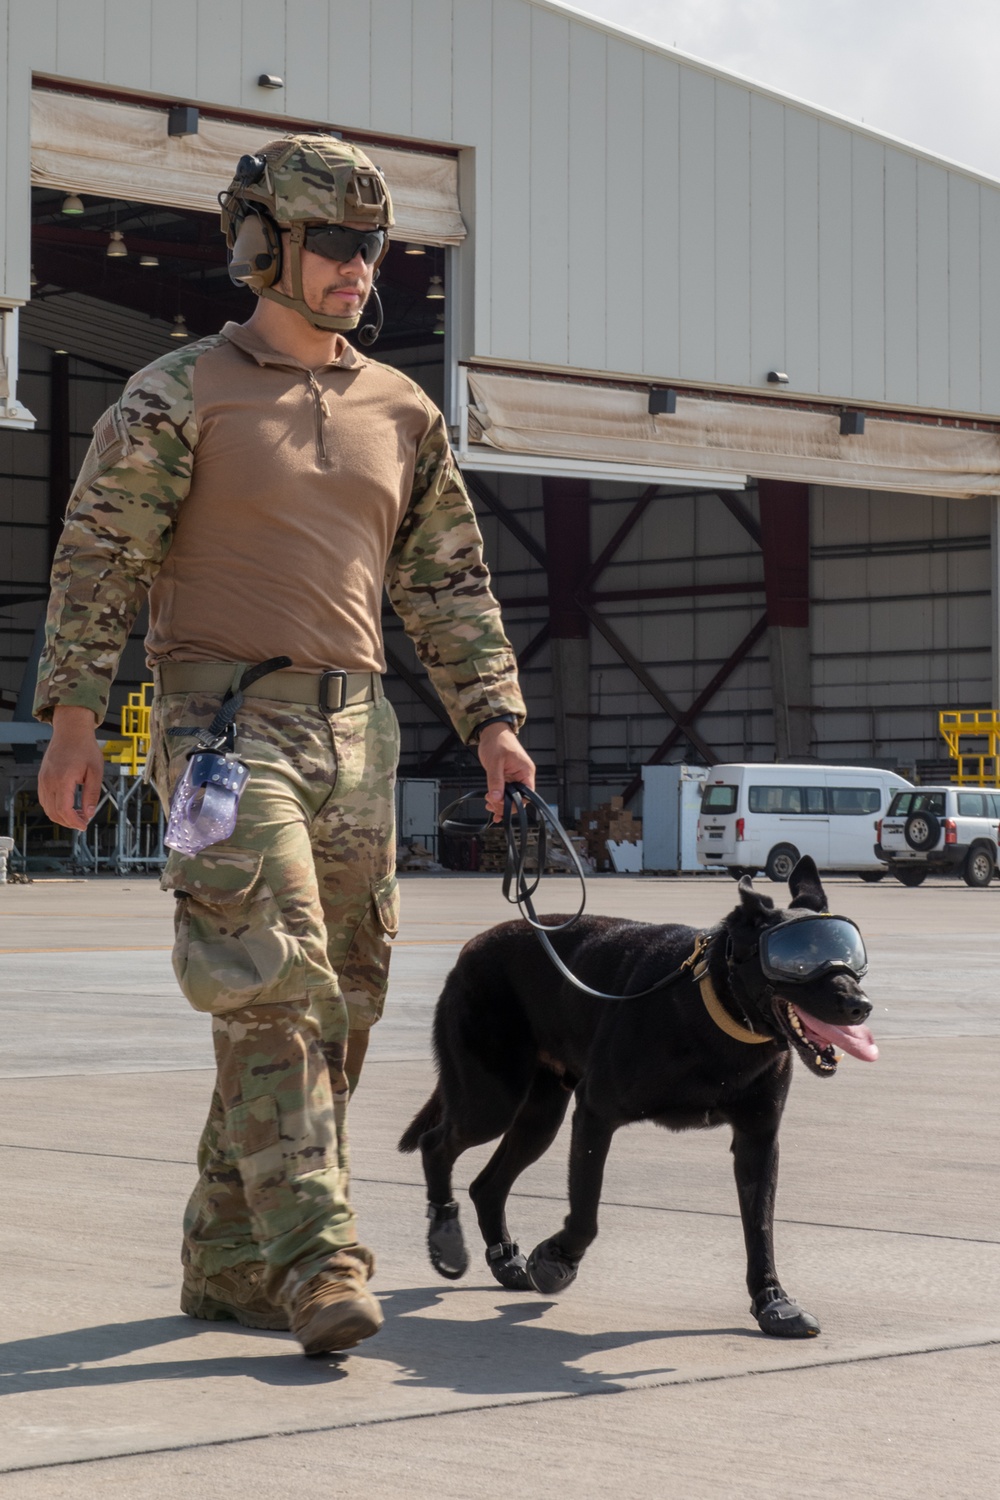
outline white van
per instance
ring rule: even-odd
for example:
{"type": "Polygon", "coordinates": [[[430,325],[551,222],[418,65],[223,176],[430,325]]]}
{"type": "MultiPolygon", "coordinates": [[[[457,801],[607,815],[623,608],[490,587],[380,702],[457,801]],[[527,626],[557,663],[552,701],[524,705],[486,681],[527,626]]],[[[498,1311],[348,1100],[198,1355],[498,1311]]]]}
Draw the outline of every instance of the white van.
{"type": "Polygon", "coordinates": [[[719,764],[711,768],[704,783],[697,832],[697,858],[703,866],[726,866],[734,877],[763,870],[772,880],[785,883],[799,856],[809,854],[821,870],[853,872],[870,881],[881,879],[886,868],[875,852],[876,826],[897,791],[912,789],[911,784],[893,772],[870,768],[765,763],[719,764]]]}

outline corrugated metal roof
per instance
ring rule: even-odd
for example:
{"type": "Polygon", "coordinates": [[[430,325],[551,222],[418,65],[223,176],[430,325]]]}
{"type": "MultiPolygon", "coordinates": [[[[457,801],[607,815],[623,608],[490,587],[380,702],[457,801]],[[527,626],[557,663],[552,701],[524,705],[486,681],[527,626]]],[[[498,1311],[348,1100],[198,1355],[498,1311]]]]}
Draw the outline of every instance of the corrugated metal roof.
{"type": "Polygon", "coordinates": [[[76,292],[48,293],[23,307],[20,316],[21,336],[50,349],[64,349],[74,357],[112,366],[126,374],[142,368],[177,345],[171,336],[171,325],[138,312],[76,292]]]}

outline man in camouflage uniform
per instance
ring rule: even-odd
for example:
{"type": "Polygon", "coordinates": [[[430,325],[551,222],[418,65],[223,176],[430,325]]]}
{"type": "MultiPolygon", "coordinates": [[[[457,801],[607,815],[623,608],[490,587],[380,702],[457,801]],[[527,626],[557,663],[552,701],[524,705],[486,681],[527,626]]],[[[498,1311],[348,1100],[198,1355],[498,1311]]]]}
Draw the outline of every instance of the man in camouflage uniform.
{"type": "Polygon", "coordinates": [[[39,777],[39,798],[54,821],[82,830],[95,810],[104,765],[95,739],[124,643],[147,590],[151,609],[147,649],[156,684],[149,772],[166,806],[193,748],[249,665],[290,658],[250,686],[236,720],[238,754],[251,770],[233,835],[193,856],[171,853],[161,884],[177,896],[174,968],[189,1003],[211,1015],[218,1074],[184,1227],[182,1309],[199,1318],[234,1317],[248,1327],[293,1328],[307,1354],[347,1348],[378,1330],[382,1313],[366,1287],[373,1257],[359,1241],[349,1197],[346,1101],[383,1003],[398,909],[392,800],[399,727],[382,691],[381,596],[383,582],[462,739],[478,745],[495,814],[507,779],[533,782],[533,766],[515,736],[524,714],[513,655],[500,623],[470,502],[453,462],[442,417],[413,381],[351,349],[341,332],[358,325],[393,218],[379,170],[357,149],[329,137],[290,137],[243,159],[222,204],[233,275],[260,295],[252,319],[168,354],[135,376],[102,420],[72,495],[56,559],[35,711],[54,731],[39,777]]]}

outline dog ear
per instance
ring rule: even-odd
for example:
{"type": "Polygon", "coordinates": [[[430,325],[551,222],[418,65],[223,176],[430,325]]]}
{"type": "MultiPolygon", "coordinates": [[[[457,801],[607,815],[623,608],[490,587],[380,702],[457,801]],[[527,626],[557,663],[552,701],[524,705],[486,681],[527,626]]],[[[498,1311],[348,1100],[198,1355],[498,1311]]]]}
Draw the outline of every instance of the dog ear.
{"type": "Polygon", "coordinates": [[[789,878],[789,886],[793,897],[789,908],[803,908],[820,913],[828,911],[828,901],[822,886],[816,864],[810,856],[806,855],[801,857],[793,869],[789,878]]]}
{"type": "Polygon", "coordinates": [[[743,913],[752,920],[760,918],[766,913],[774,910],[774,902],[770,897],[759,893],[754,889],[751,878],[745,875],[739,880],[738,887],[743,913]]]}

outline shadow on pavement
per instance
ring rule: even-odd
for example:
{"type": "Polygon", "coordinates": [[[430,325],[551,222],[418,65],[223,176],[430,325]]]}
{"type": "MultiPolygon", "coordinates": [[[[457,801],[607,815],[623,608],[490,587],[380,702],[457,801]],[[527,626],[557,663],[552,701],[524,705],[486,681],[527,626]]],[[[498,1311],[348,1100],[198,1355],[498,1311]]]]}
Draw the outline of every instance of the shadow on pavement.
{"type": "Polygon", "coordinates": [[[449,1300],[467,1295],[460,1289],[413,1288],[387,1292],[381,1298],[387,1324],[377,1338],[346,1355],[302,1359],[289,1335],[245,1329],[235,1323],[209,1323],[176,1316],[101,1325],[0,1344],[0,1394],[123,1386],[144,1381],[164,1382],[242,1377],[271,1387],[308,1387],[346,1378],[359,1358],[397,1367],[388,1377],[388,1387],[445,1391],[467,1395],[620,1390],[624,1381],[674,1372],[675,1366],[655,1364],[625,1371],[603,1372],[580,1366],[607,1351],[671,1339],[717,1337],[758,1339],[762,1336],[744,1328],[618,1330],[578,1332],[546,1326],[540,1320],[553,1303],[548,1300],[503,1300],[493,1304],[497,1316],[472,1320],[445,1316],[449,1300]],[[191,1358],[107,1363],[210,1332],[269,1341],[258,1352],[205,1357],[192,1348],[191,1358]]]}

